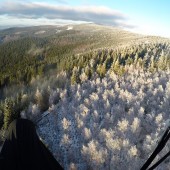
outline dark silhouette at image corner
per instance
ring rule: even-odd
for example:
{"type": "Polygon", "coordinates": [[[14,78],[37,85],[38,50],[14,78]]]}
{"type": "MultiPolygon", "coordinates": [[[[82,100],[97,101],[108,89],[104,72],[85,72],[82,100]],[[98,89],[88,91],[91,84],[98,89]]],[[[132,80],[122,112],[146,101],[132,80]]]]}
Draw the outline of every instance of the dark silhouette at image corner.
{"type": "Polygon", "coordinates": [[[63,169],[50,152],[41,141],[40,141],[35,128],[34,123],[29,120],[20,118],[15,120],[9,125],[8,132],[7,136],[2,148],[0,155],[0,169],[3,170],[63,170],[63,169]]]}

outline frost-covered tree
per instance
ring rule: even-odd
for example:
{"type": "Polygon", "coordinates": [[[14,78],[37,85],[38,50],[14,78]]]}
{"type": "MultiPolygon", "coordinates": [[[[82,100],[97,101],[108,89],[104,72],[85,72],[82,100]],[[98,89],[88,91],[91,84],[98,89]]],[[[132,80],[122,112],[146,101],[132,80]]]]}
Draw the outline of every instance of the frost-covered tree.
{"type": "MultiPolygon", "coordinates": [[[[170,94],[170,73],[166,64],[166,69],[158,68],[159,58],[161,55],[161,50],[154,50],[154,48],[162,48],[160,43],[148,45],[146,44],[140,44],[130,47],[123,47],[123,55],[121,55],[121,48],[111,52],[107,50],[95,52],[91,57],[94,58],[89,60],[88,68],[94,67],[92,76],[88,79],[86,76],[85,68],[79,69],[76,67],[73,72],[77,72],[78,77],[81,81],[75,83],[62,89],[50,89],[50,103],[52,104],[49,110],[50,113],[43,119],[39,126],[38,131],[53,153],[56,158],[58,159],[65,169],[76,169],[83,170],[90,169],[123,170],[140,169],[157,144],[162,134],[166,127],[165,123],[169,116],[170,94]],[[103,64],[107,65],[105,74],[101,77],[99,69],[103,64]],[[59,99],[54,103],[55,97],[59,99]],[[109,62],[111,62],[111,67],[109,68],[109,62]],[[110,59],[114,56],[117,58],[110,59]],[[139,55],[135,57],[136,53],[139,55]],[[129,60],[131,62],[125,62],[129,60]]],[[[157,169],[161,169],[168,170],[168,162],[164,161],[157,169]]],[[[158,155],[157,160],[161,158],[166,152],[170,146],[168,143],[164,150],[158,155]]],[[[169,45],[164,50],[164,55],[168,56],[169,45]]]]}

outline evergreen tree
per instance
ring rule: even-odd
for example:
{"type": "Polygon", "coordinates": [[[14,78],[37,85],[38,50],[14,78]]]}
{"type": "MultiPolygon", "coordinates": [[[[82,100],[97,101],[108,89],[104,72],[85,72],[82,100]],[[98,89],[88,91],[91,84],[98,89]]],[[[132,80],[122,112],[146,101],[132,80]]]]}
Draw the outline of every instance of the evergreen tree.
{"type": "Polygon", "coordinates": [[[39,109],[42,111],[46,111],[48,109],[49,105],[49,91],[45,89],[42,91],[41,92],[38,88],[35,95],[36,104],[38,104],[39,109]]]}
{"type": "Polygon", "coordinates": [[[12,122],[13,118],[13,101],[11,99],[7,99],[5,100],[4,111],[4,129],[6,130],[11,122],[12,122]]]}
{"type": "Polygon", "coordinates": [[[79,72],[79,67],[77,68],[78,67],[74,67],[72,73],[71,80],[71,84],[73,84],[80,83],[79,72]]]}

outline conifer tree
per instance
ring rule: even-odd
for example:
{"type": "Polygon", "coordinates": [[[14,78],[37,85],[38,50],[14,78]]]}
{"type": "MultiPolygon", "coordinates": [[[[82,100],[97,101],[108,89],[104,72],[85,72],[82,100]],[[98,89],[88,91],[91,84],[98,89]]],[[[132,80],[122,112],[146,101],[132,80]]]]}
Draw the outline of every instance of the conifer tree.
{"type": "Polygon", "coordinates": [[[13,103],[11,99],[7,99],[5,100],[4,111],[4,129],[6,130],[11,122],[12,122],[13,118],[12,113],[13,115],[12,111],[13,113],[13,103]]]}
{"type": "Polygon", "coordinates": [[[80,83],[79,72],[79,67],[77,68],[78,67],[74,67],[72,73],[71,80],[71,84],[73,84],[80,83]]]}
{"type": "Polygon", "coordinates": [[[45,89],[46,90],[40,91],[38,88],[35,95],[36,104],[38,104],[40,110],[43,111],[47,110],[49,106],[49,91],[45,89]]]}

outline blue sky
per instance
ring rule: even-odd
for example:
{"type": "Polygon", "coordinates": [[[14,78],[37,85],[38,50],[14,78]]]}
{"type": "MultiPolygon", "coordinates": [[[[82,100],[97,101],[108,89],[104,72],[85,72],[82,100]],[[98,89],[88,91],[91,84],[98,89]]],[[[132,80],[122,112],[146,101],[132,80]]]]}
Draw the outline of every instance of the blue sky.
{"type": "Polygon", "coordinates": [[[64,23],[72,23],[91,22],[98,23],[96,24],[110,25],[122,28],[131,31],[144,34],[162,36],[166,37],[170,37],[170,20],[169,22],[170,12],[169,8],[170,6],[170,0],[50,0],[46,1],[34,0],[0,0],[0,27],[8,26],[27,25],[38,25],[64,23]]]}

